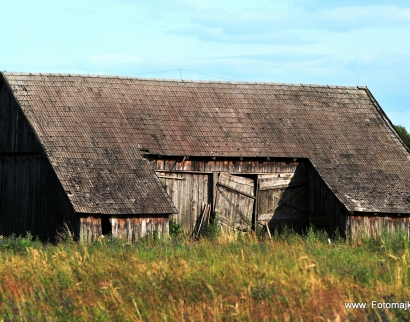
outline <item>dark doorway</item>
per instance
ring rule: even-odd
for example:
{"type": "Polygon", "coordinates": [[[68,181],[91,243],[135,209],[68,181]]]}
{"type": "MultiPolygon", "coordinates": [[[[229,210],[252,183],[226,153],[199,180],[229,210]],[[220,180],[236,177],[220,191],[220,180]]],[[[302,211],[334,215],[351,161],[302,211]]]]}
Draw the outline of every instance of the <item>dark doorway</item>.
{"type": "Polygon", "coordinates": [[[111,218],[107,216],[102,216],[101,220],[102,230],[102,235],[105,235],[112,234],[112,231],[111,218]]]}

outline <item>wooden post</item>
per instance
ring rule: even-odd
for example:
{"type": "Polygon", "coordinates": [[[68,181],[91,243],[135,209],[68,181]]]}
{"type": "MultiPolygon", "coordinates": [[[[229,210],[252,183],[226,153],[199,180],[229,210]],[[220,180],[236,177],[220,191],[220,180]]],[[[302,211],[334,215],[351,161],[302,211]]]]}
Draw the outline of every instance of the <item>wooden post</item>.
{"type": "Polygon", "coordinates": [[[270,240],[271,239],[272,239],[269,227],[267,222],[265,220],[265,226],[270,240]]]}
{"type": "Polygon", "coordinates": [[[255,185],[256,189],[255,190],[255,198],[256,196],[255,203],[254,220],[253,225],[253,229],[257,234],[257,228],[258,216],[258,212],[259,194],[259,175],[257,175],[257,177],[255,185]]]}
{"type": "Polygon", "coordinates": [[[218,172],[213,171],[212,184],[213,187],[212,192],[212,211],[214,218],[215,216],[216,200],[217,188],[218,176],[218,172]]]}

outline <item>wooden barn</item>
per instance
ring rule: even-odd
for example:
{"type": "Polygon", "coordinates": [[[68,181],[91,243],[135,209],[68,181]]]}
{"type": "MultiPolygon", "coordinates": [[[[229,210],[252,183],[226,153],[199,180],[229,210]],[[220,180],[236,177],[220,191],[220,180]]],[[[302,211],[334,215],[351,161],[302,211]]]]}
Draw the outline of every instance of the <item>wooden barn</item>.
{"type": "Polygon", "coordinates": [[[203,221],[216,214],[221,224],[245,231],[268,225],[272,229],[287,226],[300,230],[310,226],[344,233],[355,232],[361,227],[372,234],[383,228],[402,227],[410,231],[410,154],[387,117],[366,87],[340,87],[267,83],[220,82],[161,80],[98,76],[8,73],[3,72],[0,79],[0,235],[23,234],[28,231],[43,238],[53,238],[66,222],[78,238],[86,240],[108,233],[134,241],[148,232],[167,235],[171,216],[182,222],[186,231],[191,232],[203,221]]]}

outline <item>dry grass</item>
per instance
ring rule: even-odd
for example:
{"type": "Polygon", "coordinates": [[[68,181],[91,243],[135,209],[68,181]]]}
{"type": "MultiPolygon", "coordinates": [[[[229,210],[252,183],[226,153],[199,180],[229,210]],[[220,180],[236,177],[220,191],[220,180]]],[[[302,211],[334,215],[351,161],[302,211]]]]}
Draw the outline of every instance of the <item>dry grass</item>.
{"type": "Polygon", "coordinates": [[[409,312],[401,310],[365,309],[345,309],[344,302],[400,302],[410,300],[408,244],[401,236],[388,239],[363,239],[348,242],[337,240],[329,244],[326,236],[311,233],[303,237],[295,235],[276,236],[271,240],[259,240],[254,236],[241,236],[232,232],[209,240],[204,238],[198,242],[186,241],[156,241],[148,239],[137,245],[132,245],[110,238],[92,244],[64,243],[55,246],[33,243],[23,248],[0,247],[0,311],[5,321],[142,321],[213,321],[228,320],[251,321],[319,321],[370,320],[391,321],[408,319],[409,312]]]}

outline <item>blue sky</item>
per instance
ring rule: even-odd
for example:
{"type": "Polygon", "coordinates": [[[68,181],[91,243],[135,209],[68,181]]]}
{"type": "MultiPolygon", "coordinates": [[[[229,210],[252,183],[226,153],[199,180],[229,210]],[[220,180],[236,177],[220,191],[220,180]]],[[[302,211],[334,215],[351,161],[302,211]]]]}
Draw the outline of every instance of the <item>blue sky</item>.
{"type": "Polygon", "coordinates": [[[359,84],[368,86],[393,123],[404,125],[410,132],[410,1],[299,0],[256,0],[252,1],[232,0],[175,0],[171,1],[159,0],[142,1],[136,0],[72,0],[68,1],[62,0],[14,0],[3,2],[0,8],[0,70],[30,72],[48,72],[117,75],[176,79],[217,80],[257,81],[354,86],[359,84]]]}

